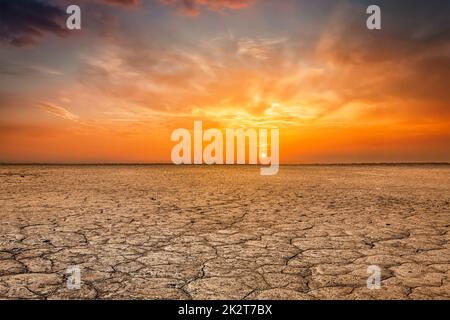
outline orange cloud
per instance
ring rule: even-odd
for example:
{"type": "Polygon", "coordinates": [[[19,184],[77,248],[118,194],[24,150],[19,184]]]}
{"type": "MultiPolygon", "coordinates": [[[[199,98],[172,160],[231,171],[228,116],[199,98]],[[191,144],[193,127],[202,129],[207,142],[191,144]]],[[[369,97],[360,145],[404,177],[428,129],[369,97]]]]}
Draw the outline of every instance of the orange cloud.
{"type": "MultiPolygon", "coordinates": [[[[154,36],[155,42],[132,34],[118,35],[80,53],[80,60],[73,66],[77,73],[65,83],[58,78],[69,77],[62,72],[57,76],[42,64],[0,62],[0,75],[6,83],[27,78],[51,81],[47,90],[40,90],[38,98],[27,86],[17,96],[0,92],[0,115],[6,125],[0,129],[0,143],[4,151],[4,159],[18,159],[27,153],[32,159],[67,161],[168,161],[170,156],[170,130],[181,127],[191,128],[194,120],[203,120],[206,127],[281,127],[281,158],[282,162],[445,161],[450,160],[450,91],[447,84],[450,74],[449,41],[447,24],[438,19],[429,27],[418,30],[390,25],[386,16],[386,26],[381,32],[371,32],[361,26],[361,7],[337,7],[323,22],[320,29],[310,34],[294,32],[268,33],[239,32],[238,28],[200,36],[195,39],[183,38],[183,34],[169,34],[170,45],[154,36]],[[41,126],[56,126],[53,132],[42,131],[41,143],[48,149],[34,147],[36,137],[28,135],[26,120],[41,126]],[[35,108],[36,100],[45,102],[35,108]],[[27,98],[23,103],[17,97],[27,98]],[[23,126],[5,126],[17,123],[23,126]],[[49,117],[39,110],[55,116],[49,117]]],[[[191,8],[191,14],[198,14],[202,7],[207,10],[238,9],[253,3],[248,1],[187,1],[163,0],[165,4],[174,6],[180,10],[191,8]]],[[[129,14],[128,10],[113,10],[129,14]]]]}
{"type": "Polygon", "coordinates": [[[101,0],[104,2],[108,4],[119,5],[129,7],[135,6],[139,5],[141,1],[139,0],[101,0]]]}
{"type": "Polygon", "coordinates": [[[256,0],[160,0],[161,3],[172,6],[176,7],[178,11],[182,14],[190,16],[198,16],[200,13],[200,8],[205,6],[208,10],[215,11],[219,11],[225,9],[234,9],[232,10],[242,9],[246,8],[253,4],[256,0]]]}

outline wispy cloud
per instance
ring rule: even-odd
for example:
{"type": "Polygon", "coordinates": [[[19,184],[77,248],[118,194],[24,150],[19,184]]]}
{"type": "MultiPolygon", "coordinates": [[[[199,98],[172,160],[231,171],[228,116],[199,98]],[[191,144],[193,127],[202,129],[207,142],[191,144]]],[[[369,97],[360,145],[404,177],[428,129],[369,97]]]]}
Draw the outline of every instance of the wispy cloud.
{"type": "Polygon", "coordinates": [[[41,103],[37,106],[43,111],[66,120],[71,120],[73,121],[78,119],[79,117],[76,115],[72,113],[63,107],[50,103],[41,103]]]}
{"type": "Polygon", "coordinates": [[[47,75],[52,75],[56,76],[58,75],[62,75],[62,72],[53,68],[47,66],[41,65],[32,65],[14,62],[8,61],[2,61],[0,64],[0,74],[14,76],[24,76],[47,75]]]}

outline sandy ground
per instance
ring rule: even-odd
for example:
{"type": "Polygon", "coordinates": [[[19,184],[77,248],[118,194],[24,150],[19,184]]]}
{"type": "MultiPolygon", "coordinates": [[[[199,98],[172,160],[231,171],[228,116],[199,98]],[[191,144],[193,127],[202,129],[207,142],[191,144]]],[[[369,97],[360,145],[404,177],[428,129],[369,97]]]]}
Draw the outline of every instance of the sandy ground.
{"type": "Polygon", "coordinates": [[[168,299],[450,299],[450,166],[312,166],[282,167],[278,176],[260,176],[257,167],[99,166],[0,166],[0,298],[168,299]],[[366,285],[367,267],[375,264],[382,269],[381,290],[369,290],[366,285]],[[67,270],[69,266],[78,266],[81,271],[81,290],[67,289],[67,270]]]}

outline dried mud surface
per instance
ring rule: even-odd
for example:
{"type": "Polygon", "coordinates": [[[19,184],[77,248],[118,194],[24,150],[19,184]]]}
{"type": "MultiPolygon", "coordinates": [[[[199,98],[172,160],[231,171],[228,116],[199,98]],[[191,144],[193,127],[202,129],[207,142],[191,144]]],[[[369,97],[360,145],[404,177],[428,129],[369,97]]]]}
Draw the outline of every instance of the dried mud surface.
{"type": "Polygon", "coordinates": [[[298,166],[282,167],[278,176],[262,177],[257,167],[98,166],[0,166],[0,299],[49,299],[450,299],[450,166],[431,166],[298,166]],[[368,265],[378,265],[382,271],[381,290],[369,290],[366,285],[368,265]],[[68,266],[80,266],[82,283],[80,290],[67,289],[68,266]]]}

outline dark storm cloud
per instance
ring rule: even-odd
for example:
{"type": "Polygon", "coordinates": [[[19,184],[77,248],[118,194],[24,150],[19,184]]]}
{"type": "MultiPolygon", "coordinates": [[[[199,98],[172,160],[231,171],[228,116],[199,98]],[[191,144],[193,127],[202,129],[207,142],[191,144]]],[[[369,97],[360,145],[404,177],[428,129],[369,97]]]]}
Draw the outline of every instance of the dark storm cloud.
{"type": "Polygon", "coordinates": [[[381,7],[382,15],[382,31],[370,31],[365,28],[365,20],[360,18],[361,12],[365,13],[366,4],[372,1],[353,1],[357,6],[336,6],[335,14],[331,18],[326,30],[334,30],[330,32],[325,32],[321,39],[318,51],[320,61],[326,61],[342,69],[340,76],[345,73],[351,74],[350,79],[361,79],[357,87],[348,85],[346,89],[341,87],[340,92],[348,92],[348,96],[354,99],[371,96],[386,98],[396,97],[400,100],[412,99],[421,100],[430,103],[434,101],[446,101],[450,98],[445,79],[450,77],[450,58],[449,54],[450,38],[450,1],[399,1],[373,1],[381,7]],[[368,79],[366,88],[363,85],[364,79],[368,79]]]}
{"type": "Polygon", "coordinates": [[[60,36],[65,36],[67,32],[65,25],[66,14],[64,10],[52,4],[43,1],[33,0],[23,0],[19,1],[13,0],[2,0],[0,3],[0,41],[6,43],[16,46],[22,46],[35,44],[37,40],[47,34],[54,34],[60,36]]]}

